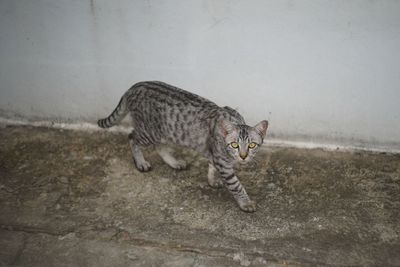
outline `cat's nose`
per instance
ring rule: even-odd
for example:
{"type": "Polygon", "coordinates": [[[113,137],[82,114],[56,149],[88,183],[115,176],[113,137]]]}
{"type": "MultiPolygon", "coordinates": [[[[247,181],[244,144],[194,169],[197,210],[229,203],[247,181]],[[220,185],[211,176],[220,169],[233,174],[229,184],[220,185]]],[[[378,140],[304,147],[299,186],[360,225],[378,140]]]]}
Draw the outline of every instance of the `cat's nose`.
{"type": "Polygon", "coordinates": [[[244,159],[242,160],[246,159],[247,155],[247,152],[246,154],[242,153],[239,154],[239,155],[241,159],[244,159]]]}

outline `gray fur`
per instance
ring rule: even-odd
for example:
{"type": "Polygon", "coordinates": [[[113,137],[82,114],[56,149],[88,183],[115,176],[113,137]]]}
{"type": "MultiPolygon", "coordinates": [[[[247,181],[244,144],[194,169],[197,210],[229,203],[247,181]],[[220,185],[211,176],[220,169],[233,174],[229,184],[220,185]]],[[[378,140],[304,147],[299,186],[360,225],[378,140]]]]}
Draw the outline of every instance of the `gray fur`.
{"type": "Polygon", "coordinates": [[[263,142],[268,125],[268,121],[262,121],[254,127],[247,126],[242,116],[235,110],[229,107],[220,107],[208,100],[194,94],[161,82],[151,81],[153,82],[140,82],[131,87],[122,97],[119,103],[110,116],[97,122],[101,128],[107,128],[119,123],[129,112],[132,119],[134,130],[129,136],[129,140],[135,164],[139,171],[149,171],[151,167],[150,163],[145,160],[139,146],[158,145],[157,151],[166,163],[175,169],[182,169],[186,167],[186,162],[173,158],[171,151],[163,146],[163,144],[173,143],[191,148],[203,155],[209,162],[208,181],[211,187],[218,187],[224,184],[233,195],[241,209],[248,212],[255,212],[255,203],[250,199],[235,173],[233,167],[235,162],[246,163],[252,160],[256,152],[263,142]],[[250,142],[257,145],[253,148],[249,147],[250,142]],[[238,147],[233,147],[232,142],[237,143],[238,147]],[[222,179],[214,175],[217,171],[222,179]]]}

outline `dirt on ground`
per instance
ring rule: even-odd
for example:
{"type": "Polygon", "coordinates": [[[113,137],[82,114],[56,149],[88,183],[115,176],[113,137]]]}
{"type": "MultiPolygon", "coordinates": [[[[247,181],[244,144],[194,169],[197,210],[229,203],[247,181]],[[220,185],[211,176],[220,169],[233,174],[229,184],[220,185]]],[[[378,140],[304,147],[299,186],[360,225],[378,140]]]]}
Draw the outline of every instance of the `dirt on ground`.
{"type": "Polygon", "coordinates": [[[179,150],[176,155],[190,162],[188,170],[176,171],[166,166],[152,148],[145,149],[145,156],[152,164],[153,170],[145,174],[137,171],[133,165],[126,134],[103,131],[85,132],[24,126],[1,126],[0,132],[0,266],[312,266],[400,266],[400,155],[355,151],[326,151],[319,149],[309,150],[266,146],[258,155],[256,163],[238,167],[237,173],[250,196],[257,202],[257,211],[253,213],[241,212],[227,190],[210,188],[207,184],[207,161],[191,151],[179,150]]]}

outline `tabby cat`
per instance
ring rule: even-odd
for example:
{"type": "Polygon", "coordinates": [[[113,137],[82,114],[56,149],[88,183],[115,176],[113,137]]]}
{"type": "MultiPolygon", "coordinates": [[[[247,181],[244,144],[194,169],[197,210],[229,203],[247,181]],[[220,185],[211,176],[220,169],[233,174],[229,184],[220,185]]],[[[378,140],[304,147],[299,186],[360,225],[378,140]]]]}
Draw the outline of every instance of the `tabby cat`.
{"type": "Polygon", "coordinates": [[[108,118],[98,120],[98,125],[103,128],[111,127],[123,119],[128,112],[131,116],[134,128],[129,137],[129,141],[135,165],[139,171],[145,172],[151,169],[150,163],[146,161],[140,148],[142,146],[156,145],[157,152],[168,165],[175,169],[184,169],[186,165],[185,161],[176,159],[172,155],[171,149],[165,146],[170,142],[193,149],[208,159],[209,164],[208,175],[208,182],[210,186],[216,188],[225,185],[235,199],[242,210],[248,212],[254,212],[256,208],[255,202],[251,200],[235,174],[233,166],[236,162],[245,163],[251,161],[263,142],[269,122],[264,120],[253,127],[246,125],[242,116],[236,111],[229,107],[220,107],[208,100],[192,93],[158,81],[136,83],[123,95],[118,105],[108,118]],[[218,172],[221,178],[217,177],[216,172],[218,172]]]}

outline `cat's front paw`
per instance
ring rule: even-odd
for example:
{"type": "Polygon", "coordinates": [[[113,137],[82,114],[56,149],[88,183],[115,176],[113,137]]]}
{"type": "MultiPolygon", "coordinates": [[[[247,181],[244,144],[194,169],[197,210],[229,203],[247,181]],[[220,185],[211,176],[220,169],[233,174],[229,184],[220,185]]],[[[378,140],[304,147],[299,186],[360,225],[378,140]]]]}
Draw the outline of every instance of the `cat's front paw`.
{"type": "Polygon", "coordinates": [[[243,211],[251,213],[251,212],[255,212],[256,210],[256,203],[253,201],[249,200],[249,201],[243,203],[239,203],[240,209],[243,211]]]}
{"type": "Polygon", "coordinates": [[[174,163],[170,165],[173,169],[179,170],[183,170],[187,168],[187,164],[186,161],[182,160],[176,160],[176,162],[174,162],[174,163]]]}
{"type": "Polygon", "coordinates": [[[208,182],[209,186],[213,188],[222,188],[223,186],[224,185],[222,180],[220,179],[214,179],[210,180],[209,178],[208,182]]]}
{"type": "Polygon", "coordinates": [[[147,172],[151,170],[151,165],[150,163],[146,161],[143,161],[139,163],[136,163],[136,167],[139,171],[143,172],[147,172]]]}

